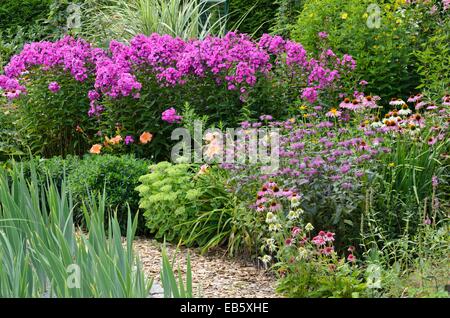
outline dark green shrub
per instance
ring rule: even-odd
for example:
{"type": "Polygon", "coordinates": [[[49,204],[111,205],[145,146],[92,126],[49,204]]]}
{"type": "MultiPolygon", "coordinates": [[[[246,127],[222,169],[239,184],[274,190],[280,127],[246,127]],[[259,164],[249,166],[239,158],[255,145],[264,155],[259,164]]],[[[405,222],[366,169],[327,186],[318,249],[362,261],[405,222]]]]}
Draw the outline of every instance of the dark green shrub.
{"type": "MultiPolygon", "coordinates": [[[[105,190],[106,198],[106,205],[112,212],[117,211],[117,217],[121,226],[122,230],[126,229],[128,208],[129,207],[133,217],[138,212],[139,198],[139,194],[134,190],[139,183],[138,178],[147,173],[149,164],[149,161],[140,160],[128,155],[119,157],[110,155],[95,156],[91,155],[87,155],[72,169],[68,176],[68,183],[74,197],[75,202],[79,203],[86,199],[89,194],[94,195],[101,194],[105,190]]],[[[138,221],[138,227],[137,232],[142,234],[145,228],[143,218],[138,221]]]]}
{"type": "Polygon", "coordinates": [[[281,35],[288,38],[289,32],[289,25],[295,24],[298,15],[307,0],[277,0],[276,2],[278,6],[276,14],[275,22],[271,29],[271,32],[281,35]]]}
{"type": "Polygon", "coordinates": [[[230,0],[229,9],[230,17],[228,21],[227,27],[232,28],[236,25],[238,25],[237,29],[242,33],[253,34],[258,37],[264,33],[268,33],[270,29],[274,24],[275,22],[274,18],[278,5],[274,0],[230,0]]]}
{"type": "Polygon", "coordinates": [[[24,26],[29,25],[33,21],[42,19],[46,19],[48,13],[50,4],[51,4],[52,0],[2,0],[0,3],[0,29],[6,29],[11,27],[24,26]]]}

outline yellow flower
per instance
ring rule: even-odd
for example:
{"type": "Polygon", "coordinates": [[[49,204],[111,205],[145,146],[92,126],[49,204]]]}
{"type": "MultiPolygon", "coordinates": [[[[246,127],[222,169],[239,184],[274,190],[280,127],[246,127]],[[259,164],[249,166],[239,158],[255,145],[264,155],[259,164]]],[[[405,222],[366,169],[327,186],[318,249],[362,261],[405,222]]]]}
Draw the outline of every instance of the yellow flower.
{"type": "Polygon", "coordinates": [[[302,105],[298,108],[301,110],[306,110],[308,107],[306,105],[302,105]]]}
{"type": "Polygon", "coordinates": [[[143,132],[145,133],[142,133],[140,137],[140,141],[142,144],[146,144],[152,140],[153,136],[152,134],[148,132],[143,132]]]}
{"type": "Polygon", "coordinates": [[[309,116],[309,114],[303,114],[304,119],[305,118],[308,118],[309,116]]]}
{"type": "Polygon", "coordinates": [[[348,13],[344,12],[341,14],[341,19],[345,19],[344,20],[348,18],[348,13]]]}
{"type": "Polygon", "coordinates": [[[396,164],[392,162],[387,165],[390,167],[394,167],[395,165],[396,164]]]}
{"type": "Polygon", "coordinates": [[[295,118],[291,118],[290,117],[289,122],[294,123],[295,123],[295,118]]]}
{"type": "Polygon", "coordinates": [[[369,17],[367,16],[369,16],[367,12],[365,13],[364,13],[362,17],[365,19],[369,17]]]}
{"type": "Polygon", "coordinates": [[[91,148],[89,152],[92,154],[100,154],[102,147],[102,145],[100,144],[94,144],[91,148]]]}

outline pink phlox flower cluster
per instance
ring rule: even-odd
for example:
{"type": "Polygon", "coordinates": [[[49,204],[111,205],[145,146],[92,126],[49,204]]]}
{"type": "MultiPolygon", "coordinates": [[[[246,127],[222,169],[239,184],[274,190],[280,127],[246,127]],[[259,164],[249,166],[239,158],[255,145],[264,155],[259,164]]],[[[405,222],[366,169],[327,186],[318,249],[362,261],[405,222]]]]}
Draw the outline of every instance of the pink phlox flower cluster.
{"type": "Polygon", "coordinates": [[[182,116],[176,114],[178,113],[176,111],[173,107],[166,110],[162,113],[162,120],[167,122],[171,124],[176,123],[180,123],[182,119],[182,116]]]}

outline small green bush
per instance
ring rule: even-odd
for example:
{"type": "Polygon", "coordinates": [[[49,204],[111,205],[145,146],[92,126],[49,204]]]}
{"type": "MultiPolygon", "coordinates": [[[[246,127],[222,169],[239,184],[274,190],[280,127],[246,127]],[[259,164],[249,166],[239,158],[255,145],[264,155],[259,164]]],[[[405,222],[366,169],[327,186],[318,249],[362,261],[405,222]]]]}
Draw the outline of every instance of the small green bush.
{"type": "Polygon", "coordinates": [[[235,254],[244,250],[248,251],[254,245],[256,233],[251,233],[251,228],[255,214],[250,212],[241,204],[237,198],[227,191],[225,184],[226,177],[223,170],[214,167],[198,170],[195,165],[185,164],[172,164],[168,162],[162,162],[150,167],[151,173],[143,176],[139,179],[142,184],[136,188],[141,197],[140,206],[144,211],[147,226],[157,239],[164,238],[168,241],[176,242],[180,241],[189,246],[193,245],[203,247],[203,251],[217,246],[226,245],[230,254],[235,254]]]}
{"type": "MultiPolygon", "coordinates": [[[[68,184],[76,202],[81,202],[86,200],[89,194],[102,194],[105,190],[106,198],[106,206],[112,212],[117,211],[117,217],[123,231],[126,227],[127,215],[129,206],[133,217],[138,212],[139,196],[134,190],[138,183],[139,177],[148,172],[149,161],[140,160],[128,155],[118,157],[111,155],[94,156],[88,155],[82,160],[72,169],[68,176],[68,184]]],[[[143,219],[141,218],[138,223],[137,233],[142,234],[145,228],[143,219]]]]}
{"type": "Polygon", "coordinates": [[[136,188],[142,198],[139,205],[145,212],[146,225],[150,230],[150,232],[155,234],[156,238],[164,238],[168,241],[175,241],[188,236],[189,232],[189,228],[181,225],[195,218],[196,212],[196,201],[200,195],[200,191],[194,188],[193,181],[194,173],[190,165],[186,164],[173,165],[168,162],[162,162],[149,168],[151,173],[140,177],[139,180],[142,184],[136,188]]]}
{"type": "MultiPolygon", "coordinates": [[[[27,178],[31,178],[31,172],[33,168],[36,172],[36,177],[39,182],[44,185],[48,180],[52,182],[60,189],[63,182],[67,179],[67,186],[73,196],[74,202],[78,208],[80,207],[93,196],[102,195],[104,190],[106,195],[105,202],[107,207],[111,213],[117,211],[117,216],[122,230],[126,230],[128,205],[133,216],[137,213],[139,202],[139,194],[133,190],[138,184],[138,178],[142,175],[148,172],[149,161],[140,160],[128,155],[121,156],[105,155],[99,156],[87,155],[83,158],[75,156],[59,157],[54,157],[50,159],[36,158],[20,163],[24,174],[27,178]]],[[[143,217],[140,217],[138,224],[137,234],[143,234],[145,229],[143,217]]],[[[81,213],[76,213],[76,218],[79,223],[84,223],[81,213]]],[[[11,167],[13,163],[5,165],[11,167]]]]}

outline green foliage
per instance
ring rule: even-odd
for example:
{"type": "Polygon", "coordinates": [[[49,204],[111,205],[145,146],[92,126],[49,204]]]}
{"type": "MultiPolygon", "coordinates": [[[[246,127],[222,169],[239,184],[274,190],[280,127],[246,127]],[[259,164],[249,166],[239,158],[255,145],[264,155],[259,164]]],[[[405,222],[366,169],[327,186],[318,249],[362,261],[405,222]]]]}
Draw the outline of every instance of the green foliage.
{"type": "Polygon", "coordinates": [[[165,247],[163,247],[162,252],[162,259],[161,282],[163,287],[164,293],[165,298],[193,298],[192,285],[192,272],[190,259],[189,254],[187,259],[186,278],[184,284],[180,268],[178,268],[177,273],[177,278],[175,275],[172,264],[170,261],[165,247]]]}
{"type": "Polygon", "coordinates": [[[150,167],[151,173],[140,178],[142,184],[136,188],[141,197],[140,206],[144,211],[147,226],[157,239],[164,238],[168,241],[176,242],[180,240],[187,245],[196,245],[202,247],[204,251],[210,248],[227,244],[230,254],[234,255],[239,252],[246,251],[254,247],[254,236],[259,234],[251,231],[254,223],[252,214],[233,196],[226,189],[224,172],[211,167],[202,173],[196,173],[196,166],[188,164],[172,164],[165,161],[150,167]]]}
{"type": "Polygon", "coordinates": [[[193,182],[194,173],[189,164],[172,165],[166,161],[150,167],[151,173],[140,177],[139,180],[142,184],[136,188],[141,196],[140,206],[145,212],[146,224],[152,233],[155,233],[156,238],[164,238],[169,241],[175,241],[188,236],[189,228],[182,225],[186,222],[193,219],[196,214],[196,207],[195,202],[202,192],[195,188],[193,182]]]}
{"type": "Polygon", "coordinates": [[[450,49],[448,44],[450,41],[450,18],[447,17],[443,22],[442,27],[434,31],[420,47],[414,52],[419,63],[418,72],[420,76],[420,84],[417,88],[424,93],[428,96],[435,100],[440,98],[449,92],[450,82],[450,77],[447,70],[450,69],[450,49]]]}
{"type": "Polygon", "coordinates": [[[203,38],[210,34],[225,34],[225,17],[217,14],[218,5],[207,6],[205,0],[133,0],[129,1],[123,0],[116,1],[97,1],[97,3],[88,3],[83,5],[83,13],[84,17],[82,35],[88,39],[96,42],[105,44],[110,39],[122,40],[126,41],[139,34],[151,35],[152,33],[167,34],[187,40],[195,38],[203,38]]]}
{"type": "Polygon", "coordinates": [[[65,74],[55,71],[50,74],[40,70],[30,72],[27,93],[13,103],[17,108],[18,126],[32,153],[48,157],[56,155],[83,154],[88,150],[90,145],[89,140],[97,132],[93,128],[94,120],[88,117],[89,101],[87,94],[91,84],[88,80],[84,82],[80,82],[65,74]],[[62,87],[57,93],[53,93],[48,89],[48,85],[55,81],[62,87]]]}
{"type": "MultiPolygon", "coordinates": [[[[138,193],[134,191],[135,187],[139,184],[138,180],[140,176],[148,172],[149,161],[140,160],[128,155],[120,156],[104,155],[100,156],[92,155],[87,155],[70,168],[67,180],[75,201],[80,203],[85,201],[89,198],[90,194],[98,195],[105,191],[105,204],[108,210],[112,213],[117,213],[117,218],[122,230],[126,229],[128,211],[130,210],[133,217],[138,213],[139,199],[138,193]]],[[[144,220],[140,215],[137,230],[138,235],[145,232],[144,220]]]]}
{"type": "Polygon", "coordinates": [[[2,0],[0,3],[0,29],[7,29],[12,27],[23,26],[29,25],[31,20],[32,21],[45,19],[48,13],[49,7],[52,0],[2,0]]]}
{"type": "Polygon", "coordinates": [[[25,150],[26,146],[20,134],[17,130],[15,124],[17,120],[17,116],[16,112],[7,105],[2,106],[0,103],[0,161],[6,160],[11,157],[23,155],[25,150]]]}
{"type": "MultiPolygon", "coordinates": [[[[53,157],[49,159],[34,157],[29,160],[20,162],[20,167],[26,178],[32,178],[32,173],[34,170],[36,174],[35,178],[41,185],[45,185],[49,181],[53,182],[57,188],[61,190],[61,186],[71,172],[72,171],[77,168],[81,160],[79,157],[73,156],[67,156],[66,158],[58,157],[53,157]]],[[[10,161],[5,165],[10,170],[14,169],[15,165],[19,164],[14,161],[10,161]]]]}
{"type": "Polygon", "coordinates": [[[249,34],[258,37],[264,33],[267,33],[274,24],[274,13],[278,7],[277,1],[269,0],[230,0],[229,9],[230,15],[227,26],[233,28],[234,25],[238,24],[237,28],[240,32],[249,34]]]}
{"type": "Polygon", "coordinates": [[[403,16],[398,5],[391,4],[395,1],[377,1],[380,8],[380,27],[369,28],[367,23],[374,13],[367,11],[369,5],[376,2],[369,0],[349,0],[345,1],[335,0],[311,0],[306,2],[297,22],[292,28],[291,36],[295,40],[303,44],[308,51],[319,52],[323,44],[318,37],[318,32],[327,32],[329,36],[324,43],[337,53],[353,55],[357,62],[357,73],[359,78],[369,82],[366,91],[371,94],[382,96],[388,100],[393,97],[405,97],[414,92],[419,83],[419,79],[413,53],[419,36],[425,38],[429,33],[419,33],[411,22],[403,16]]]}
{"type": "Polygon", "coordinates": [[[380,240],[366,239],[363,245],[365,252],[365,262],[373,273],[375,283],[371,289],[370,297],[433,297],[431,298],[442,297],[448,298],[448,292],[444,289],[448,282],[448,257],[450,242],[448,218],[436,224],[421,224],[415,235],[404,234],[397,239],[381,238],[385,240],[380,245],[380,240]]]}
{"type": "MultiPolygon", "coordinates": [[[[36,158],[19,163],[26,178],[31,178],[32,171],[36,171],[36,180],[43,186],[50,180],[60,190],[63,183],[70,191],[77,208],[75,218],[78,223],[85,223],[81,210],[83,203],[89,201],[91,196],[96,196],[105,193],[105,203],[107,211],[111,214],[116,213],[122,231],[126,231],[127,217],[129,209],[134,218],[139,208],[139,195],[133,190],[138,184],[138,178],[148,172],[149,161],[136,159],[129,155],[120,156],[106,155],[99,156],[91,155],[86,155],[83,159],[76,156],[54,157],[50,159],[36,158]]],[[[140,214],[137,230],[138,235],[145,233],[145,222],[140,214]]],[[[9,161],[5,166],[10,170],[17,164],[9,161]]]]}
{"type": "Polygon", "coordinates": [[[277,22],[271,27],[271,32],[277,34],[287,37],[289,36],[289,26],[295,23],[296,20],[299,13],[302,9],[306,0],[278,0],[274,2],[278,5],[275,22],[277,22]]]}
{"type": "MultiPolygon", "coordinates": [[[[133,297],[147,297],[151,286],[143,272],[141,263],[134,253],[132,244],[137,224],[137,218],[132,219],[129,213],[125,245],[123,245],[119,224],[115,216],[105,225],[105,198],[101,196],[83,204],[83,210],[87,227],[85,233],[76,231],[72,219],[73,206],[70,193],[66,193],[66,188],[63,183],[61,193],[52,182],[47,186],[41,185],[35,177],[27,180],[21,171],[15,168],[11,174],[1,171],[0,178],[0,297],[7,297],[133,297]]],[[[32,177],[37,174],[32,168],[32,177]]]]}
{"type": "Polygon", "coordinates": [[[347,263],[344,258],[339,259],[336,255],[330,256],[315,255],[313,251],[303,248],[307,252],[301,253],[297,253],[289,262],[279,263],[275,266],[282,275],[278,282],[277,291],[287,297],[302,298],[357,298],[365,296],[366,288],[364,272],[361,268],[356,265],[347,263]]]}
{"type": "Polygon", "coordinates": [[[17,0],[6,0],[0,2],[0,72],[12,56],[20,51],[25,43],[34,42],[42,40],[58,39],[65,32],[60,26],[66,24],[66,19],[56,22],[52,16],[52,8],[57,1],[53,0],[47,0],[43,1],[37,0],[27,0],[23,1],[17,0]]]}

